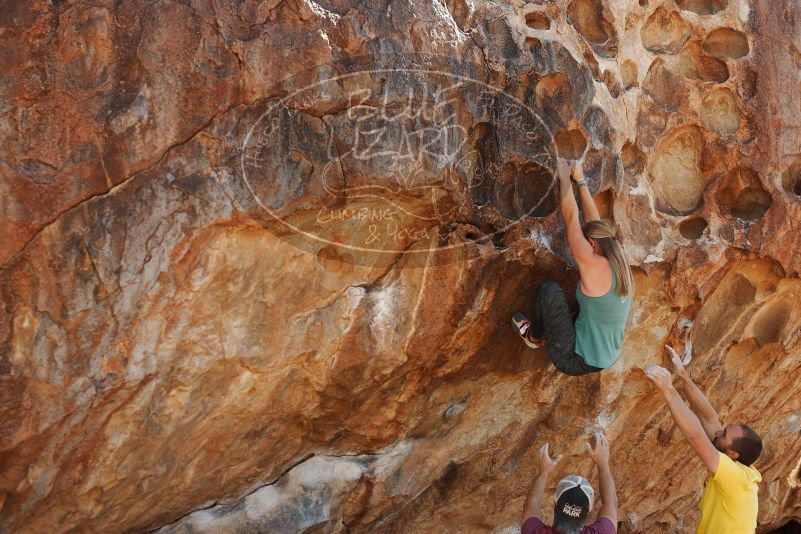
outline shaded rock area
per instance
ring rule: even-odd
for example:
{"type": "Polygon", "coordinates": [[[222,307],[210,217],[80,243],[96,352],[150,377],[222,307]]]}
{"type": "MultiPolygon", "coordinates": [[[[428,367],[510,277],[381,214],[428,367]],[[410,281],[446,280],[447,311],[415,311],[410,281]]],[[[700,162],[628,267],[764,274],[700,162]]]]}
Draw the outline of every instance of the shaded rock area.
{"type": "Polygon", "coordinates": [[[556,475],[580,472],[598,484],[583,442],[596,429],[608,433],[620,499],[620,533],[694,532],[704,472],[639,368],[665,361],[662,347],[691,322],[695,356],[689,370],[727,422],[748,422],[762,435],[759,533],[800,520],[801,400],[801,135],[801,4],[768,0],[564,0],[504,1],[216,0],[93,2],[8,0],[0,11],[0,351],[0,533],[108,532],[515,532],[542,443],[565,455],[556,475]],[[554,278],[571,293],[578,278],[558,216],[554,176],[556,153],[580,159],[603,217],[615,225],[635,270],[636,295],[620,360],[603,373],[576,378],[558,374],[543,351],[528,350],[507,326],[512,310],[527,309],[539,282],[554,278]]]}

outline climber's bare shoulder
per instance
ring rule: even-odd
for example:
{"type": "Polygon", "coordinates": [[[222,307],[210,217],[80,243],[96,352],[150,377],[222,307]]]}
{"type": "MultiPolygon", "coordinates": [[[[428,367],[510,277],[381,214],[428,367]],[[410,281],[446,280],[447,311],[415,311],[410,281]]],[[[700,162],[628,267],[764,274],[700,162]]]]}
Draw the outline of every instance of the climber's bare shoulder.
{"type": "Polygon", "coordinates": [[[583,261],[577,261],[581,278],[581,291],[586,295],[592,297],[601,296],[605,294],[609,291],[612,284],[612,271],[608,260],[603,256],[596,254],[592,254],[592,256],[584,259],[583,261]]]}

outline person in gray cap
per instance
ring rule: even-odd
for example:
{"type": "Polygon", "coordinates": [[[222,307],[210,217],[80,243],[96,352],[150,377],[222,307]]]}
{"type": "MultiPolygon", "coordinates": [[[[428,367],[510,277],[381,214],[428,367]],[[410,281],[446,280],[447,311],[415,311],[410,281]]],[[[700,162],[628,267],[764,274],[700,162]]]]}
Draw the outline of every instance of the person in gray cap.
{"type": "Polygon", "coordinates": [[[557,484],[555,495],[554,520],[553,526],[548,526],[539,518],[544,492],[551,473],[562,457],[551,458],[547,442],[540,450],[540,471],[531,488],[523,510],[521,534],[615,534],[617,522],[617,496],[614,482],[609,466],[609,446],[606,437],[601,433],[595,433],[595,447],[587,445],[588,453],[598,467],[602,505],[596,521],[590,525],[585,526],[594,502],[594,490],[586,479],[577,475],[571,475],[564,478],[557,484]]]}

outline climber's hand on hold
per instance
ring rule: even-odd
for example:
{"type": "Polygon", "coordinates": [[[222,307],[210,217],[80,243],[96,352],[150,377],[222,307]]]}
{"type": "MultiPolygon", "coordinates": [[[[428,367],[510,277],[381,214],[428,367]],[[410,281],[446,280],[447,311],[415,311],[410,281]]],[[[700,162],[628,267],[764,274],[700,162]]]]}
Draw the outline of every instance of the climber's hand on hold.
{"type": "Polygon", "coordinates": [[[559,185],[560,203],[564,202],[567,199],[573,199],[573,188],[571,184],[571,167],[569,162],[562,158],[557,158],[557,170],[559,181],[559,185]]]}
{"type": "Polygon", "coordinates": [[[672,346],[666,344],[665,347],[670,355],[674,370],[679,377],[683,378],[686,374],[686,370],[682,359],[672,346]]]}
{"type": "Polygon", "coordinates": [[[663,392],[669,392],[673,387],[672,380],[670,372],[666,369],[660,366],[651,364],[645,367],[644,371],[646,376],[663,392]]]}
{"type": "Polygon", "coordinates": [[[594,433],[595,439],[595,445],[593,446],[588,442],[586,445],[588,453],[592,460],[598,465],[603,465],[608,463],[609,459],[609,447],[607,439],[604,434],[600,432],[594,433]]]}
{"type": "Polygon", "coordinates": [[[571,176],[574,182],[578,182],[584,178],[583,165],[581,161],[577,160],[574,164],[573,172],[572,172],[571,176]]]}
{"type": "Polygon", "coordinates": [[[562,455],[557,456],[555,459],[551,458],[549,451],[549,445],[547,442],[540,450],[540,474],[545,475],[549,474],[555,467],[561,459],[562,455]]]}

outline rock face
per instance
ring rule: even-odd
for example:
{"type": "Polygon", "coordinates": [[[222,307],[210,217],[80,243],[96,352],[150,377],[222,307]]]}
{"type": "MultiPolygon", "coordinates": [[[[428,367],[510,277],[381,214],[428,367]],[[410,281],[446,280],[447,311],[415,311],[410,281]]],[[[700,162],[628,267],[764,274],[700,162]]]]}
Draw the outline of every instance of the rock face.
{"type": "Polygon", "coordinates": [[[704,472],[639,368],[664,361],[662,346],[691,323],[695,357],[689,369],[727,422],[749,422],[764,438],[759,533],[801,517],[797,466],[801,458],[801,231],[801,85],[801,5],[767,0],[590,0],[365,2],[357,0],[214,0],[93,2],[9,0],[0,13],[0,177],[0,532],[514,532],[536,465],[536,449],[546,441],[565,456],[557,475],[575,471],[597,481],[582,445],[589,431],[606,430],[620,497],[620,532],[693,532],[704,472]],[[610,370],[578,379],[558,374],[541,351],[528,351],[507,326],[513,309],[527,309],[538,282],[555,278],[571,293],[577,278],[558,217],[553,175],[556,154],[581,159],[603,216],[615,224],[635,269],[636,295],[622,356],[610,370]]]}

